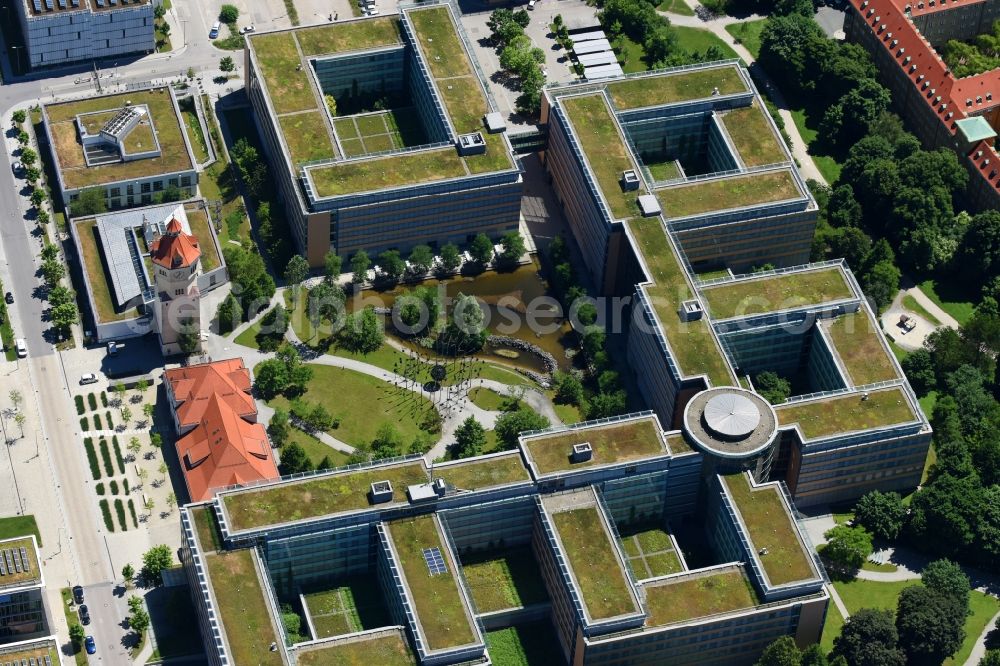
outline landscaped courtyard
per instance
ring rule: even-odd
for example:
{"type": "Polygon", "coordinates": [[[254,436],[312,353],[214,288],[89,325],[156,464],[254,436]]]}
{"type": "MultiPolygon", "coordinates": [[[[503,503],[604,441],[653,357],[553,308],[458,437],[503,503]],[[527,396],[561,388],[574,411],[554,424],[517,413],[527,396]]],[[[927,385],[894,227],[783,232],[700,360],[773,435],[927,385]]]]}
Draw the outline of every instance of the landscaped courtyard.
{"type": "Polygon", "coordinates": [[[621,529],[619,541],[633,575],[639,580],[667,575],[679,572],[683,567],[668,533],[657,525],[638,525],[621,529]]]}
{"type": "Polygon", "coordinates": [[[392,625],[392,621],[384,602],[374,576],[362,575],[345,579],[337,586],[326,590],[309,592],[303,595],[312,624],[316,631],[315,639],[324,638],[392,625]]]}
{"type": "Polygon", "coordinates": [[[547,593],[537,564],[529,546],[466,555],[462,559],[463,573],[478,613],[484,613],[526,606],[547,601],[547,593]]]}

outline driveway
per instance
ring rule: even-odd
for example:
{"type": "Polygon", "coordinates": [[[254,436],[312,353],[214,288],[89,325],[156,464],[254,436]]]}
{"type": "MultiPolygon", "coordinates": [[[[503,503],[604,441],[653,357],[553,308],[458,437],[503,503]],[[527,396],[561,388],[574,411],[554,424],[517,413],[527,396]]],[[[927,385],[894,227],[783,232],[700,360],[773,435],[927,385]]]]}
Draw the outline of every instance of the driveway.
{"type": "Polygon", "coordinates": [[[911,286],[899,291],[894,300],[880,318],[883,330],[890,334],[896,344],[909,351],[921,348],[928,335],[941,326],[947,326],[955,329],[959,328],[958,322],[938,306],[916,286],[911,286]],[[922,314],[904,306],[903,301],[906,296],[912,297],[924,310],[938,321],[932,322],[922,314]],[[916,327],[908,332],[899,325],[900,316],[906,314],[916,323],[916,327]]]}

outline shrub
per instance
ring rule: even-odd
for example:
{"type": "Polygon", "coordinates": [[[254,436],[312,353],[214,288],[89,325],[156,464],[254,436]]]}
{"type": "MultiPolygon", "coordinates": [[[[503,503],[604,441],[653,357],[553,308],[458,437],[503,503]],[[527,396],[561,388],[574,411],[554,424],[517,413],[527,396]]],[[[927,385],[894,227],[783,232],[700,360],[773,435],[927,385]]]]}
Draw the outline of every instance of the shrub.
{"type": "Polygon", "coordinates": [[[82,417],[80,420],[80,426],[81,430],[85,432],[89,430],[88,421],[87,417],[82,417]]]}
{"type": "Polygon", "coordinates": [[[117,480],[111,480],[109,484],[110,493],[113,495],[117,495],[119,490],[117,480]]]}
{"type": "Polygon", "coordinates": [[[109,411],[106,414],[107,429],[113,429],[112,413],[109,411]]]}
{"type": "Polygon", "coordinates": [[[100,392],[100,398],[102,406],[102,407],[107,408],[109,404],[107,396],[105,391],[100,392]]]}
{"type": "Polygon", "coordinates": [[[105,439],[101,439],[99,443],[101,456],[103,460],[105,472],[109,476],[113,476],[115,472],[108,444],[105,439]]]}
{"type": "Polygon", "coordinates": [[[97,400],[95,395],[92,391],[88,396],[88,401],[90,411],[96,411],[97,407],[97,400]]]}
{"type": "Polygon", "coordinates": [[[119,471],[119,473],[124,474],[125,472],[125,462],[121,452],[120,446],[118,441],[117,436],[113,436],[112,441],[114,453],[119,471]]]}
{"type": "Polygon", "coordinates": [[[97,483],[95,487],[95,489],[98,495],[104,495],[105,493],[105,488],[103,483],[97,483]]]}
{"type": "Polygon", "coordinates": [[[109,503],[107,499],[101,499],[99,503],[103,518],[106,529],[110,532],[114,532],[114,528],[111,515],[109,503]]]}
{"type": "Polygon", "coordinates": [[[93,480],[98,480],[101,478],[100,469],[96,453],[94,447],[92,438],[85,438],[84,444],[89,466],[92,474],[93,480]]]}
{"type": "Polygon", "coordinates": [[[125,509],[123,501],[120,499],[115,499],[114,503],[119,525],[122,531],[126,531],[127,529],[125,509]]]}
{"type": "Polygon", "coordinates": [[[128,499],[128,507],[132,520],[134,528],[138,528],[138,521],[133,499],[128,499]]]}
{"type": "Polygon", "coordinates": [[[84,414],[85,410],[83,397],[78,394],[75,398],[76,409],[79,416],[80,415],[84,414]]]}
{"type": "Polygon", "coordinates": [[[220,21],[227,24],[234,23],[239,19],[239,10],[236,6],[229,4],[223,4],[219,14],[220,21]]]}
{"type": "Polygon", "coordinates": [[[123,480],[123,494],[128,495],[130,494],[130,491],[128,479],[123,480]]]}
{"type": "Polygon", "coordinates": [[[99,414],[95,414],[94,417],[94,429],[97,430],[102,430],[102,423],[101,418],[99,414]]]}

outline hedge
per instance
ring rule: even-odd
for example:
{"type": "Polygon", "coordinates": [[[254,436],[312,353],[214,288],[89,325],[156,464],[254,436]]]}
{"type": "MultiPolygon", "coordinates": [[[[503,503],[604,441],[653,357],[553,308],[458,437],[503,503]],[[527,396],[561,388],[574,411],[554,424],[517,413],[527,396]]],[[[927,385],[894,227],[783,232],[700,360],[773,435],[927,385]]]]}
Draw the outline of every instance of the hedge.
{"type": "Polygon", "coordinates": [[[112,495],[118,495],[118,490],[119,490],[117,481],[115,480],[111,480],[109,484],[110,491],[112,495]]]}
{"type": "Polygon", "coordinates": [[[88,461],[93,478],[95,481],[101,479],[100,469],[96,453],[94,447],[92,438],[86,438],[84,441],[88,461]]]}
{"type": "Polygon", "coordinates": [[[119,442],[117,436],[113,436],[112,441],[115,456],[119,470],[119,473],[124,474],[125,472],[125,462],[121,452],[119,442]]]}
{"type": "Polygon", "coordinates": [[[88,394],[88,399],[89,409],[92,411],[96,411],[97,407],[97,402],[95,394],[92,392],[88,394]]]}
{"type": "Polygon", "coordinates": [[[94,417],[94,429],[99,431],[103,429],[102,424],[101,418],[99,414],[95,414],[94,417]]]}
{"type": "Polygon", "coordinates": [[[112,476],[115,474],[114,467],[107,441],[103,437],[100,441],[100,451],[104,464],[104,468],[107,476],[112,476]]]}
{"type": "Polygon", "coordinates": [[[132,520],[134,528],[138,528],[138,521],[133,500],[129,498],[128,503],[128,508],[131,515],[132,520]]]}
{"type": "Polygon", "coordinates": [[[109,410],[106,414],[107,429],[112,430],[114,429],[112,418],[112,415],[110,411],[109,410]]]}
{"type": "Polygon", "coordinates": [[[105,493],[105,487],[103,483],[97,483],[95,487],[95,489],[98,495],[104,495],[105,493]]]}
{"type": "Polygon", "coordinates": [[[130,494],[129,485],[128,479],[127,478],[123,480],[123,494],[128,495],[130,494]]]}
{"type": "Polygon", "coordinates": [[[109,403],[107,397],[106,393],[107,392],[103,391],[100,394],[100,398],[102,406],[106,408],[107,408],[109,403]]]}
{"type": "Polygon", "coordinates": [[[107,499],[101,499],[99,502],[105,525],[106,529],[110,532],[114,532],[114,528],[111,515],[109,503],[107,499]]]}
{"type": "Polygon", "coordinates": [[[115,499],[114,503],[115,505],[115,510],[118,518],[118,522],[120,526],[122,531],[127,531],[126,515],[123,501],[120,499],[115,499]]]}
{"type": "Polygon", "coordinates": [[[82,396],[78,395],[75,398],[76,409],[79,416],[85,414],[84,400],[82,396]]]}
{"type": "Polygon", "coordinates": [[[88,420],[87,417],[82,417],[80,420],[80,426],[81,430],[85,432],[89,430],[88,420]]]}

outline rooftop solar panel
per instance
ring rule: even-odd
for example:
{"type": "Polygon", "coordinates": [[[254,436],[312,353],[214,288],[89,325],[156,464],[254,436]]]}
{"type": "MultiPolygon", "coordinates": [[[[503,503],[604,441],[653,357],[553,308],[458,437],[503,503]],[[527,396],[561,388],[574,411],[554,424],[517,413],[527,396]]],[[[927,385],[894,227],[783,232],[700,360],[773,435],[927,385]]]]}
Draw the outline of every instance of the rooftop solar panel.
{"type": "Polygon", "coordinates": [[[20,551],[21,557],[25,571],[30,571],[30,562],[25,548],[21,546],[20,551]]]}
{"type": "Polygon", "coordinates": [[[444,561],[443,555],[438,547],[423,549],[423,556],[429,572],[431,576],[447,573],[448,569],[444,561]]]}

